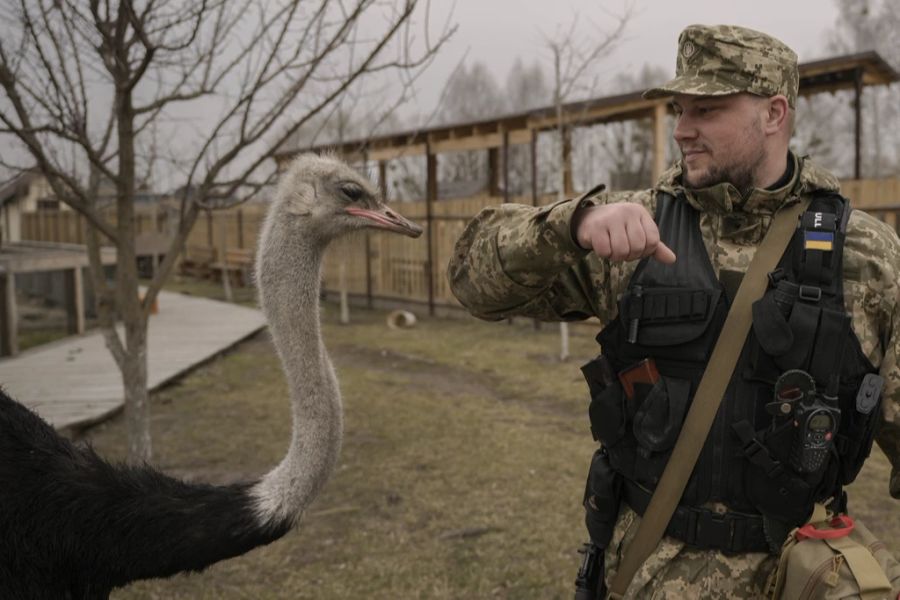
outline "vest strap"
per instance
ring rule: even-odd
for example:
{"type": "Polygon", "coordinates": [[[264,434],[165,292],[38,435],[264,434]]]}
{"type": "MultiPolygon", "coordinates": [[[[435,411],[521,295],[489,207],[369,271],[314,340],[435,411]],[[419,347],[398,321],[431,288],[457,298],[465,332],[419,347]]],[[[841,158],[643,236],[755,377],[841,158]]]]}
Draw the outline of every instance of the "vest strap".
{"type": "MultiPolygon", "coordinates": [[[[769,552],[762,516],[736,512],[719,513],[705,508],[678,505],[666,528],[666,535],[683,541],[686,545],[700,549],[714,549],[729,553],[760,552],[769,552]]],[[[624,499],[634,511],[640,515],[645,513],[650,502],[652,493],[630,480],[625,480],[624,491],[624,499]]]]}

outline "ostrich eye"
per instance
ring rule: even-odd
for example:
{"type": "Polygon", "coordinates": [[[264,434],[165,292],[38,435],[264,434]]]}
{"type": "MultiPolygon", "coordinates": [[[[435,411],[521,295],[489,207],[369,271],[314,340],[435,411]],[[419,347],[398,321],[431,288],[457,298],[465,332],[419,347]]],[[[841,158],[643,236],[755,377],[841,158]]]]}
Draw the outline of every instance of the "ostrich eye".
{"type": "Polygon", "coordinates": [[[360,200],[365,196],[365,191],[359,185],[352,183],[345,183],[340,186],[341,191],[346,197],[355,202],[360,200]]]}

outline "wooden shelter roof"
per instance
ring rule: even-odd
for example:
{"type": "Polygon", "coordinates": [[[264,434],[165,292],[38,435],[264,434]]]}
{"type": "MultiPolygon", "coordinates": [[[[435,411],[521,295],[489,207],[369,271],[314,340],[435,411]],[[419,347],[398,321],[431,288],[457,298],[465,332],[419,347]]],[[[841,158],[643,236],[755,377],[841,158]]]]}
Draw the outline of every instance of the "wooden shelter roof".
{"type": "MultiPolygon", "coordinates": [[[[348,141],[341,144],[325,143],[303,148],[293,148],[277,153],[274,158],[280,164],[302,151],[319,151],[331,149],[348,158],[365,158],[369,160],[384,160],[405,156],[452,151],[494,148],[504,145],[504,135],[508,144],[528,143],[534,132],[556,127],[556,110],[553,105],[523,112],[469,122],[415,129],[348,141]]],[[[886,85],[900,80],[900,75],[875,51],[839,56],[799,64],[800,79],[799,94],[803,96],[873,85],[886,85]]],[[[612,121],[621,121],[650,116],[658,105],[668,106],[667,98],[650,100],[642,99],[642,90],[628,93],[566,103],[562,108],[564,122],[575,122],[583,126],[612,121]]]]}

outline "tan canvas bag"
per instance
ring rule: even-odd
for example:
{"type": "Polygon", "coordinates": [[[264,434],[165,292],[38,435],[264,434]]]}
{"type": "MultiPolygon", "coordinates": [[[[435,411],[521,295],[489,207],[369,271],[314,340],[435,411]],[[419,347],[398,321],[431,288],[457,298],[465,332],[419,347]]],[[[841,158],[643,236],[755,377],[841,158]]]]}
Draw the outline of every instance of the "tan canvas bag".
{"type": "Polygon", "coordinates": [[[818,504],[809,523],[792,531],[783,545],[777,569],[769,578],[767,598],[774,600],[831,600],[857,598],[864,600],[896,599],[900,586],[900,565],[881,542],[861,523],[843,515],[836,517],[826,514],[824,506],[818,504]]]}

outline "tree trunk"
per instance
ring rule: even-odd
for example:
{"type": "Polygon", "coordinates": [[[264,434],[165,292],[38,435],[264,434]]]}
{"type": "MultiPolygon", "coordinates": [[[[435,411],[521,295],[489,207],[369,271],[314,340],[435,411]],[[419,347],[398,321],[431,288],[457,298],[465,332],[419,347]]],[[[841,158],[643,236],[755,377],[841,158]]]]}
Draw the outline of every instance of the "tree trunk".
{"type": "Polygon", "coordinates": [[[134,192],[136,184],[135,167],[135,117],[131,91],[126,89],[117,93],[117,125],[119,156],[119,175],[117,183],[117,227],[118,231],[117,258],[117,303],[125,331],[124,355],[120,366],[125,392],[125,410],[129,442],[128,462],[135,464],[150,461],[152,454],[152,449],[149,425],[149,402],[147,386],[147,320],[149,312],[140,298],[135,246],[136,232],[134,213],[134,192]]]}
{"type": "Polygon", "coordinates": [[[220,248],[221,254],[219,260],[222,265],[222,282],[224,295],[226,302],[234,302],[230,279],[230,274],[227,261],[228,253],[227,235],[228,235],[226,218],[226,214],[220,212],[219,216],[220,224],[220,248]]]}
{"type": "Polygon", "coordinates": [[[152,454],[152,444],[150,430],[150,413],[148,383],[147,339],[147,321],[143,319],[137,324],[126,324],[126,349],[122,373],[125,395],[125,414],[128,437],[128,461],[133,464],[150,461],[152,454]]]}

